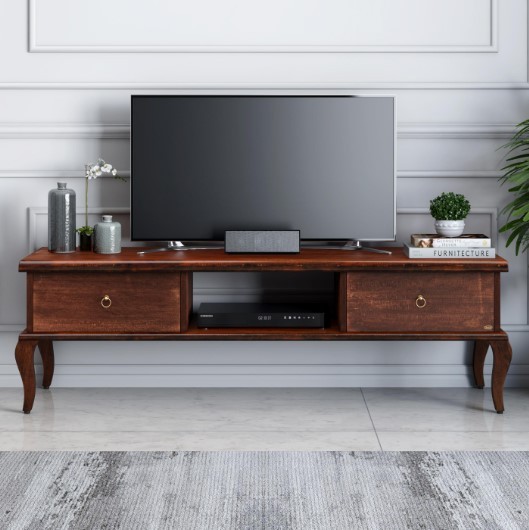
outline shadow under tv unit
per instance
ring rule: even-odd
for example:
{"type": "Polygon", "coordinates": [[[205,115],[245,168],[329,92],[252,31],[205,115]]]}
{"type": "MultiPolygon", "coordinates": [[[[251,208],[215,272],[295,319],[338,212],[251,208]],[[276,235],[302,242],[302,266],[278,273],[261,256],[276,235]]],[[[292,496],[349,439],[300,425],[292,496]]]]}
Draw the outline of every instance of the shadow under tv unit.
{"type": "Polygon", "coordinates": [[[476,387],[484,388],[483,366],[490,345],[493,353],[492,396],[496,412],[504,413],[503,389],[512,354],[508,336],[500,327],[500,273],[508,270],[508,262],[499,256],[493,259],[408,259],[400,248],[391,248],[392,254],[382,254],[359,251],[351,252],[329,249],[302,249],[299,254],[228,254],[219,249],[213,249],[138,255],[138,248],[124,248],[121,254],[107,255],[84,252],[65,254],[51,253],[43,247],[21,260],[18,270],[27,274],[27,327],[19,336],[15,356],[24,387],[23,411],[28,414],[32,410],[35,394],[34,352],[37,345],[42,357],[44,389],[51,386],[54,369],[53,341],[160,340],[356,340],[473,341],[473,370],[476,387]],[[325,271],[335,275],[334,308],[328,327],[313,329],[250,328],[202,329],[197,327],[193,314],[193,272],[287,271],[300,273],[304,271],[325,271]]]}

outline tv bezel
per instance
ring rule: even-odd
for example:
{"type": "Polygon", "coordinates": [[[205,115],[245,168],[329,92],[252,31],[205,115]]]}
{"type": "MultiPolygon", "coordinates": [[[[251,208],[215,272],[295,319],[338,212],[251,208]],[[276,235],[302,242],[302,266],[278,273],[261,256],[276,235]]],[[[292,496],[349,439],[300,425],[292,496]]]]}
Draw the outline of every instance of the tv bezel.
{"type": "Polygon", "coordinates": [[[306,97],[345,97],[376,99],[380,98],[393,99],[393,178],[392,182],[393,190],[393,238],[359,239],[329,238],[324,240],[311,238],[303,238],[299,243],[315,243],[320,244],[352,241],[357,242],[396,242],[396,224],[397,210],[396,206],[397,186],[396,152],[397,142],[397,123],[396,96],[391,94],[359,94],[341,91],[337,92],[328,91],[322,92],[306,91],[293,93],[290,91],[286,93],[275,91],[273,93],[260,91],[251,92],[222,94],[218,93],[212,94],[131,94],[130,99],[130,156],[129,160],[130,168],[130,240],[136,242],[178,242],[203,244],[207,243],[218,245],[224,244],[224,240],[200,239],[184,239],[178,237],[170,240],[151,238],[135,238],[133,230],[133,162],[133,113],[132,108],[134,99],[151,98],[191,98],[214,97],[222,98],[263,97],[301,98],[306,97]]]}

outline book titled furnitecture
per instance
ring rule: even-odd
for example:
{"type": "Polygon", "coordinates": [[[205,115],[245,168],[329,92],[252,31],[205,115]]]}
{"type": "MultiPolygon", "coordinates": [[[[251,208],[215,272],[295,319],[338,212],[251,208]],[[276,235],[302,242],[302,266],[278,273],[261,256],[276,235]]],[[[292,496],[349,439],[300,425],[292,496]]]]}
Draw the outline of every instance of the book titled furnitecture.
{"type": "Polygon", "coordinates": [[[411,234],[411,247],[430,248],[441,248],[452,247],[461,248],[465,247],[482,248],[491,248],[491,238],[483,234],[463,234],[457,237],[446,237],[435,234],[411,234]]]}
{"type": "Polygon", "coordinates": [[[470,248],[466,247],[448,248],[419,248],[404,244],[404,251],[407,257],[412,258],[426,258],[449,259],[459,258],[472,259],[487,259],[494,258],[496,254],[495,248],[470,248]]]}

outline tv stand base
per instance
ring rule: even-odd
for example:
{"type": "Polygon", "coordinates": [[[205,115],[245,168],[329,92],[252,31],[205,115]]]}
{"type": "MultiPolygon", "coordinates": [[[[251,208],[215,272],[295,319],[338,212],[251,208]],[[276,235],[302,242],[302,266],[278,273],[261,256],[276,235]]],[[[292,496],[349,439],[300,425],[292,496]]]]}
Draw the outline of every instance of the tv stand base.
{"type": "Polygon", "coordinates": [[[349,240],[344,243],[329,243],[325,244],[324,242],[314,243],[315,242],[310,242],[300,245],[304,248],[312,249],[329,250],[364,250],[364,251],[391,255],[392,251],[385,249],[376,248],[363,246],[361,242],[357,240],[349,240]]]}
{"type": "Polygon", "coordinates": [[[223,247],[219,244],[220,245],[200,246],[187,245],[179,241],[169,241],[166,247],[162,247],[138,251],[137,254],[141,255],[159,252],[170,251],[178,251],[196,250],[217,249],[223,247]]]}
{"type": "MultiPolygon", "coordinates": [[[[370,252],[392,255],[391,251],[384,249],[363,246],[361,242],[357,240],[350,240],[343,243],[333,244],[303,243],[300,245],[304,248],[327,250],[364,250],[370,252]]],[[[210,245],[202,246],[187,245],[180,241],[168,241],[167,246],[149,249],[145,249],[137,252],[138,255],[142,255],[160,252],[173,251],[204,250],[224,248],[222,244],[216,243],[210,245]]]]}
{"type": "Polygon", "coordinates": [[[392,255],[392,252],[388,250],[370,247],[363,246],[361,242],[356,240],[351,240],[346,242],[342,249],[343,250],[364,250],[370,252],[392,255]]]}
{"type": "MultiPolygon", "coordinates": [[[[38,348],[42,359],[44,389],[51,386],[54,369],[53,341],[139,341],[220,341],[224,340],[303,341],[473,341],[473,370],[475,386],[484,388],[483,366],[487,352],[492,349],[493,361],[491,388],[495,411],[501,414],[504,410],[503,389],[512,355],[509,338],[500,325],[500,273],[508,270],[508,263],[499,256],[492,259],[408,259],[400,248],[387,249],[393,253],[374,254],[367,252],[343,253],[341,248],[327,251],[304,249],[297,255],[260,254],[244,255],[228,254],[222,249],[140,256],[137,248],[123,248],[122,253],[112,256],[81,252],[67,255],[53,254],[44,247],[20,261],[19,270],[27,274],[27,329],[20,334],[14,357],[24,386],[23,412],[30,413],[35,397],[34,351],[38,348]],[[302,274],[307,271],[317,271],[334,274],[334,290],[329,306],[329,321],[325,328],[271,328],[253,327],[203,329],[198,327],[193,311],[193,274],[204,272],[265,272],[302,274]]],[[[166,250],[182,249],[174,242],[166,250]]],[[[424,348],[425,360],[430,353],[424,348]]],[[[350,247],[360,250],[354,242],[350,247]]]]}
{"type": "Polygon", "coordinates": [[[161,247],[139,251],[137,253],[141,255],[159,252],[184,250],[188,248],[180,241],[168,241],[167,246],[165,247],[161,247]]]}

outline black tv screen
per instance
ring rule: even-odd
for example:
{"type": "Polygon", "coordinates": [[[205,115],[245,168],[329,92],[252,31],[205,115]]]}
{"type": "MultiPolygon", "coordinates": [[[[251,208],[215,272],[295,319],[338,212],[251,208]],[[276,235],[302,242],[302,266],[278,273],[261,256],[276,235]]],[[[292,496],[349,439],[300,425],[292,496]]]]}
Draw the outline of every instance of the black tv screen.
{"type": "Polygon", "coordinates": [[[138,241],[222,241],[226,230],[299,230],[302,240],[342,240],[387,241],[395,239],[395,99],[388,96],[282,96],[239,95],[235,96],[131,96],[131,239],[138,241]]]}

